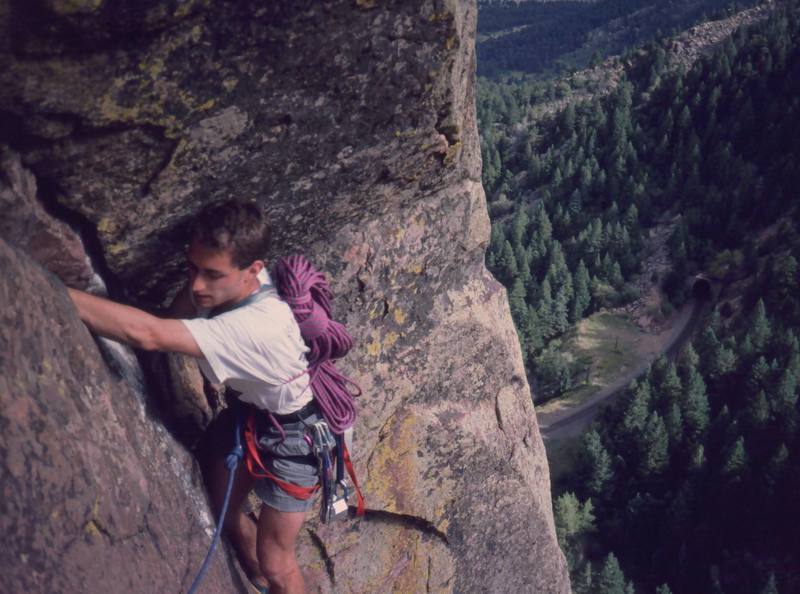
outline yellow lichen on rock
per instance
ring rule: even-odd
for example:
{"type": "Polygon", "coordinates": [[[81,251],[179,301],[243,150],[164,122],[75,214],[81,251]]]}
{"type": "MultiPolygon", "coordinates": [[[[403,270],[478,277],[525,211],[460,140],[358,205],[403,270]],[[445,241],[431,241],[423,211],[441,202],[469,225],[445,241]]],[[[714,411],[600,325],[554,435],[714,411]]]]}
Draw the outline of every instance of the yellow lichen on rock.
{"type": "Polygon", "coordinates": [[[97,536],[101,534],[101,532],[98,527],[94,520],[89,520],[84,526],[84,532],[91,536],[97,536]]]}
{"type": "Polygon", "coordinates": [[[393,419],[387,431],[389,437],[379,443],[374,453],[365,490],[380,502],[381,508],[387,511],[398,513],[408,513],[407,497],[415,491],[414,487],[419,477],[416,453],[418,448],[417,437],[422,428],[417,416],[410,414],[400,418],[393,419]]]}
{"type": "Polygon", "coordinates": [[[381,344],[379,340],[374,340],[366,345],[366,350],[368,355],[375,357],[379,356],[381,352],[381,344]]]}
{"type": "Polygon", "coordinates": [[[424,269],[424,265],[421,263],[414,263],[405,268],[407,271],[417,275],[421,274],[424,269]]]}
{"type": "Polygon", "coordinates": [[[102,217],[97,224],[97,232],[102,235],[112,235],[116,232],[117,228],[116,222],[112,218],[108,217],[102,217]]]}
{"type": "Polygon", "coordinates": [[[51,9],[57,14],[61,15],[90,14],[97,11],[105,0],[50,0],[49,4],[51,9]]]}
{"type": "Polygon", "coordinates": [[[164,69],[164,60],[160,57],[156,57],[150,62],[144,61],[140,62],[138,66],[140,71],[149,75],[150,78],[154,80],[158,78],[162,73],[164,69]]]}
{"type": "Polygon", "coordinates": [[[451,20],[453,16],[451,12],[445,11],[441,12],[432,14],[429,18],[429,22],[439,22],[449,20],[451,20]]]}
{"type": "Polygon", "coordinates": [[[385,337],[383,342],[383,346],[387,349],[391,348],[397,341],[399,337],[399,334],[393,331],[389,331],[385,337]]]}
{"type": "Polygon", "coordinates": [[[448,165],[454,162],[461,149],[461,141],[457,141],[448,148],[447,152],[444,157],[444,164],[448,165]]]}

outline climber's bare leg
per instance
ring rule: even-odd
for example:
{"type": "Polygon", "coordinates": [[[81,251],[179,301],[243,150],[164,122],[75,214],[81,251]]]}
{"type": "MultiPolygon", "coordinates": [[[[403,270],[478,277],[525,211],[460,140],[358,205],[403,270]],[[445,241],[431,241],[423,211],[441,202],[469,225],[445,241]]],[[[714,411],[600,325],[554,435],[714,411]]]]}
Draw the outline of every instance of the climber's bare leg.
{"type": "MultiPolygon", "coordinates": [[[[267,582],[260,569],[257,554],[257,524],[251,516],[242,512],[247,496],[255,482],[241,461],[236,472],[236,474],[224,526],[226,535],[236,551],[240,564],[251,582],[259,586],[266,586],[267,582]]],[[[205,475],[215,515],[218,517],[224,501],[229,473],[225,463],[225,457],[217,454],[209,456],[205,465],[205,475]]]]}
{"type": "Polygon", "coordinates": [[[296,558],[296,547],[297,537],[305,519],[307,512],[282,512],[262,504],[258,525],[258,557],[262,573],[268,578],[270,589],[270,594],[306,594],[303,577],[296,558]]]}

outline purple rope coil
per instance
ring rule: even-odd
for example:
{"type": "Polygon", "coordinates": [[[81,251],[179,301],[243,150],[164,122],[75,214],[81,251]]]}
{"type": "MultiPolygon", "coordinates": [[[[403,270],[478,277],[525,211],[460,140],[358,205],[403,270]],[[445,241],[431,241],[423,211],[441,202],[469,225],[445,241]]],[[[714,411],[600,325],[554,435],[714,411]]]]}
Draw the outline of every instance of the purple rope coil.
{"type": "Polygon", "coordinates": [[[341,434],[354,424],[356,414],[354,398],[361,395],[361,390],[357,384],[336,369],[334,360],[343,357],[353,347],[353,340],[343,325],[331,318],[331,292],[325,276],[320,272],[302,255],[293,255],[278,259],[272,275],[281,298],[289,305],[300,328],[301,334],[310,351],[307,355],[311,390],[323,415],[334,433],[341,434]]]}

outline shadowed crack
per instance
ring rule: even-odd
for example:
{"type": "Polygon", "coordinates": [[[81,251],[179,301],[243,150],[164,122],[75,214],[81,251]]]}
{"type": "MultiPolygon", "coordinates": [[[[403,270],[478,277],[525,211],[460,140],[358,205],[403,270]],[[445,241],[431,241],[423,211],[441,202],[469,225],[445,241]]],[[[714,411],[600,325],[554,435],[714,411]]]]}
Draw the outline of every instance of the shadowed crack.
{"type": "Polygon", "coordinates": [[[66,224],[78,234],[83,245],[84,250],[90,261],[92,269],[101,277],[108,293],[112,298],[122,294],[122,285],[108,265],[95,223],[79,212],[66,206],[58,200],[58,195],[63,192],[54,179],[36,175],[36,182],[38,190],[36,197],[46,212],[55,219],[66,224]]]}
{"type": "Polygon", "coordinates": [[[426,535],[438,538],[445,544],[449,546],[448,536],[429,521],[413,515],[390,512],[383,510],[375,510],[367,509],[365,512],[365,519],[393,525],[398,525],[417,530],[426,535]]]}
{"type": "Polygon", "coordinates": [[[311,529],[307,529],[307,531],[310,536],[312,541],[319,552],[325,564],[325,568],[332,585],[335,585],[335,569],[333,560],[330,556],[324,543],[317,533],[311,529]]]}
{"type": "Polygon", "coordinates": [[[171,144],[170,148],[166,150],[159,164],[155,167],[153,172],[144,184],[141,190],[141,196],[148,196],[151,192],[152,186],[162,173],[163,171],[167,169],[172,161],[177,149],[179,145],[179,141],[167,138],[162,129],[161,133],[165,141],[169,141],[171,144]]]}
{"type": "Polygon", "coordinates": [[[494,402],[494,409],[497,421],[497,425],[501,432],[505,435],[505,431],[500,408],[500,395],[502,391],[502,387],[495,395],[494,402]]]}

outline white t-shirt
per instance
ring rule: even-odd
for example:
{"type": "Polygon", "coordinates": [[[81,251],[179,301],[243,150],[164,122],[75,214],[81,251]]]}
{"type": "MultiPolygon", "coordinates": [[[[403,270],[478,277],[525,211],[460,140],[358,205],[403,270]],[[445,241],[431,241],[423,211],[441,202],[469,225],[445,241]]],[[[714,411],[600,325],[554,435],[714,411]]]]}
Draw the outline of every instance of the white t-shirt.
{"type": "Polygon", "coordinates": [[[261,291],[267,293],[251,303],[220,314],[211,319],[205,319],[210,310],[197,309],[201,318],[182,320],[194,338],[205,358],[198,360],[202,372],[211,382],[224,384],[241,393],[240,400],[277,414],[289,414],[305,406],[312,398],[305,354],[309,351],[302,338],[299,328],[289,307],[279,296],[266,271],[262,270],[258,277],[261,282],[261,291]]]}

